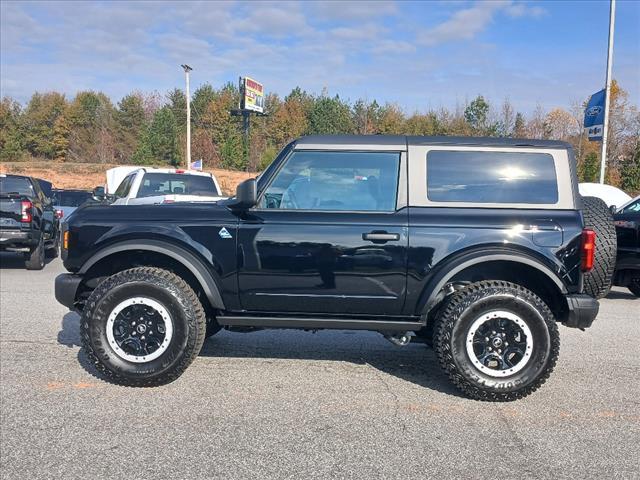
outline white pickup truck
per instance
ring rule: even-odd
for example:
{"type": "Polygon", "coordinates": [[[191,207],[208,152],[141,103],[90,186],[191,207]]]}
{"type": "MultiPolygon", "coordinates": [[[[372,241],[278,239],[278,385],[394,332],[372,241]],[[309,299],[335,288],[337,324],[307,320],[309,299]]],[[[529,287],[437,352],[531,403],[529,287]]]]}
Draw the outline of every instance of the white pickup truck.
{"type": "Polygon", "coordinates": [[[137,168],[125,176],[113,193],[115,199],[111,204],[119,205],[158,204],[180,202],[212,202],[225,198],[214,175],[208,173],[190,170],[147,168],[137,168]]]}

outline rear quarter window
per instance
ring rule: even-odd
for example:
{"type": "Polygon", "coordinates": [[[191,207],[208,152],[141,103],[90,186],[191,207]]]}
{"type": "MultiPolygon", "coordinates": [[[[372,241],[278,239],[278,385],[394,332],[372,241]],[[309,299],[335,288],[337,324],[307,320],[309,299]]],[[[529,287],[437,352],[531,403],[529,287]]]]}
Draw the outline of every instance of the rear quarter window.
{"type": "Polygon", "coordinates": [[[558,202],[558,185],[554,160],[551,154],[543,153],[506,152],[484,151],[458,151],[432,150],[427,153],[427,198],[433,202],[445,202],[509,204],[554,204],[558,202]]]}

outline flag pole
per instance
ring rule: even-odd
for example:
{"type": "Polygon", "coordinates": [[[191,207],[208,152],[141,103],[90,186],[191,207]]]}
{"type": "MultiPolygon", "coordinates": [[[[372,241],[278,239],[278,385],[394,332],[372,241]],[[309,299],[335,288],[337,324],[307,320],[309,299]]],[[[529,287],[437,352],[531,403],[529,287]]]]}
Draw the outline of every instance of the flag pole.
{"type": "Polygon", "coordinates": [[[615,20],[615,12],[616,0],[610,0],[610,17],[608,43],[607,65],[606,76],[606,86],[604,112],[604,119],[602,143],[600,177],[600,184],[604,183],[606,163],[607,142],[609,118],[610,95],[611,89],[611,81],[613,54],[615,20]]]}

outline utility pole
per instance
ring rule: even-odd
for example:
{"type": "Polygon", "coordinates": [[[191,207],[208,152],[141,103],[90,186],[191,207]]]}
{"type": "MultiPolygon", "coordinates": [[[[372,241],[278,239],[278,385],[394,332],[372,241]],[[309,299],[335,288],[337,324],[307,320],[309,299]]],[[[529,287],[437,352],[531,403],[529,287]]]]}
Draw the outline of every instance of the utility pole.
{"type": "Polygon", "coordinates": [[[187,170],[191,170],[191,137],[190,118],[191,114],[190,107],[190,96],[189,73],[192,69],[189,65],[185,64],[181,64],[182,68],[184,69],[186,82],[186,108],[187,112],[186,139],[186,156],[187,170]]]}
{"type": "Polygon", "coordinates": [[[606,89],[605,94],[604,117],[601,157],[600,179],[600,183],[603,184],[605,175],[608,132],[610,100],[613,53],[615,18],[615,12],[616,0],[610,0],[610,16],[608,42],[607,66],[606,75],[606,89]]]}

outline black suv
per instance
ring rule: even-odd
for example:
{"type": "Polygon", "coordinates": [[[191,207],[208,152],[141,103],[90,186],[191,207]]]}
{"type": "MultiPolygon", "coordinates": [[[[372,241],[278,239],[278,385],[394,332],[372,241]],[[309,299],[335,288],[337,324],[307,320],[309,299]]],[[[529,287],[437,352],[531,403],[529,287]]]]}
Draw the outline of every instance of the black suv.
{"type": "Polygon", "coordinates": [[[23,252],[26,268],[30,270],[41,270],[45,265],[45,257],[54,258],[58,255],[60,237],[59,233],[60,223],[60,212],[54,208],[51,198],[51,184],[46,181],[25,176],[0,174],[0,251],[23,252]]]}
{"type": "Polygon", "coordinates": [[[56,279],[56,298],[63,304],[82,313],[81,333],[85,350],[100,371],[113,382],[135,386],[161,385],[177,379],[198,354],[205,338],[223,328],[244,332],[262,328],[357,329],[378,331],[397,345],[406,345],[412,337],[432,345],[454,384],[473,399],[512,400],[533,392],[549,377],[559,353],[558,322],[570,327],[589,328],[598,312],[598,301],[584,293],[583,278],[594,262],[595,233],[585,227],[571,147],[563,142],[485,138],[378,136],[309,136],[290,143],[256,181],[251,178],[238,186],[236,197],[216,203],[127,206],[95,205],[79,209],[64,227],[63,265],[71,272],[56,279]]]}

